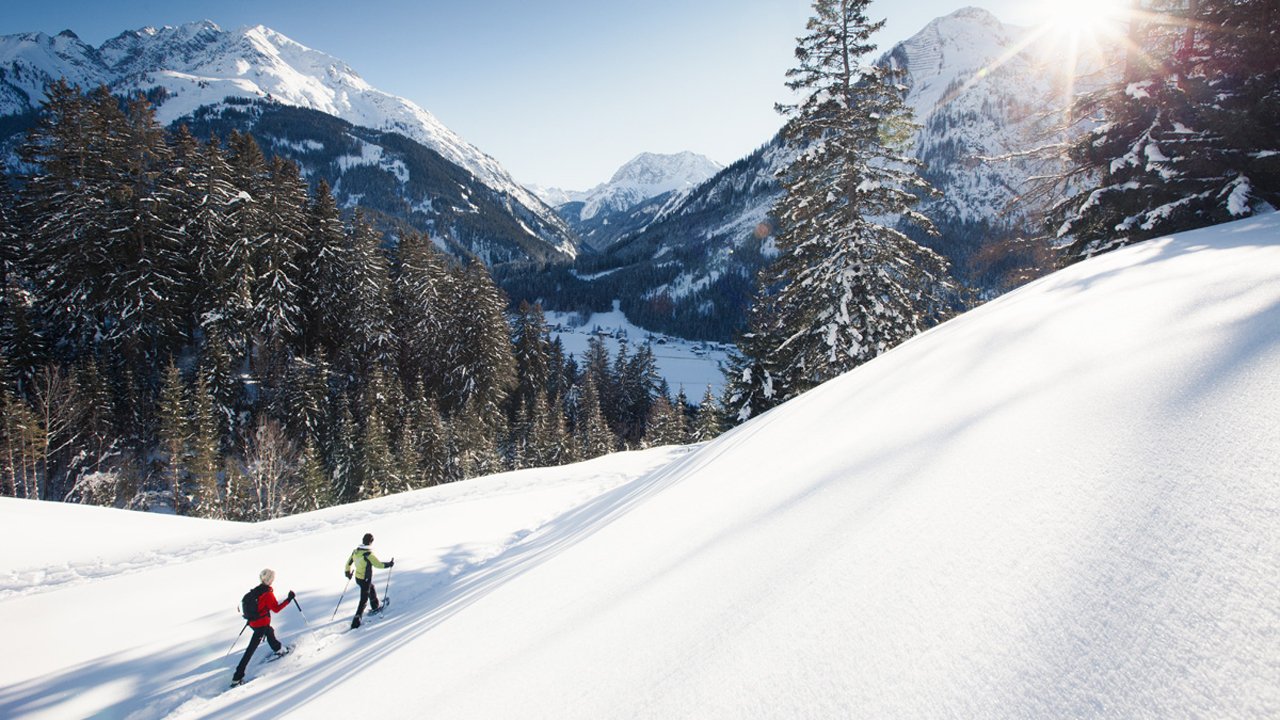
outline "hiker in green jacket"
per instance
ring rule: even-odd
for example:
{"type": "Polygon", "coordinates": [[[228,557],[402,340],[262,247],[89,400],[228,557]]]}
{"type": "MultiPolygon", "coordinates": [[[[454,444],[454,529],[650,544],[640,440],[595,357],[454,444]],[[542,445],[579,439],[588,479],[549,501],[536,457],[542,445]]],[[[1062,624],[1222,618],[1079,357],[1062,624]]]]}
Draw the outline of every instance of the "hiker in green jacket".
{"type": "Polygon", "coordinates": [[[359,605],[351,624],[352,629],[359,627],[367,603],[370,607],[372,615],[382,610],[372,578],[372,567],[389,568],[394,565],[394,559],[384,563],[375,556],[371,548],[374,539],[372,533],[367,533],[363,536],[361,545],[352,552],[346,563],[345,574],[348,579],[355,579],[361,590],[359,605]]]}

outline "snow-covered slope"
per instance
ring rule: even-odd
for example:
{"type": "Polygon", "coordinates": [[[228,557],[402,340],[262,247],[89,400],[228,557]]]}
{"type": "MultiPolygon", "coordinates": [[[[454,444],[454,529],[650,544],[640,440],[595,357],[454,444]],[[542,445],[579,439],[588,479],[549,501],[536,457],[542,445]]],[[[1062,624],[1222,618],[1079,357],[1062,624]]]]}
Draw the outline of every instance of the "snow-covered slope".
{"type": "Polygon", "coordinates": [[[78,508],[0,502],[0,605],[9,651],[0,655],[0,717],[586,718],[945,717],[1266,718],[1280,716],[1280,477],[1280,215],[1273,214],[1126,248],[1056,273],[949,322],[702,447],[610,456],[584,465],[508,474],[250,526],[210,525],[202,538],[156,534],[147,551],[115,548],[128,533],[148,538],[147,519],[117,512],[117,531],[78,536],[78,508]],[[297,590],[306,616],[290,607],[275,621],[297,652],[279,663],[253,667],[249,686],[225,690],[236,657],[226,655],[240,623],[233,607],[264,565],[278,570],[277,590],[297,590]],[[342,591],[341,563],[363,532],[373,532],[381,555],[395,557],[389,614],[354,633],[342,634],[353,603],[349,590],[337,621],[328,621],[342,591]],[[12,518],[43,514],[16,532],[12,518]],[[23,548],[44,548],[33,562],[23,548]]]}
{"type": "MultiPolygon", "coordinates": [[[[149,28],[126,32],[94,49],[68,32],[52,38],[40,33],[0,36],[0,115],[24,112],[37,106],[46,83],[61,76],[87,87],[104,83],[119,93],[163,88],[167,95],[156,112],[160,122],[169,123],[229,98],[267,99],[286,105],[316,110],[362,127],[401,134],[420,143],[475,175],[482,183],[532,211],[546,226],[565,227],[552,209],[514,180],[498,162],[461,138],[416,104],[373,87],[341,60],[302,45],[262,25],[227,31],[206,20],[177,27],[149,28]]],[[[577,252],[566,232],[546,239],[569,257],[577,252]]]]}

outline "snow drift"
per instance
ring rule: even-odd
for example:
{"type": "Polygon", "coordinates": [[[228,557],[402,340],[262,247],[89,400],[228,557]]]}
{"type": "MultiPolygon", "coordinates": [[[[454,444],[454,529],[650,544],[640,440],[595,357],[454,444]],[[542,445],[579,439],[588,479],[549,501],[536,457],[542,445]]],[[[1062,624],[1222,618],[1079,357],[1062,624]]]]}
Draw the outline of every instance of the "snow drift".
{"type": "Polygon", "coordinates": [[[1124,249],[1062,271],[965,315],[701,447],[623,454],[568,468],[526,471],[250,526],[192,521],[190,535],[126,513],[113,513],[114,530],[77,534],[79,508],[0,502],[6,561],[0,568],[0,605],[10,649],[0,660],[0,715],[137,717],[624,718],[861,717],[1276,717],[1280,712],[1280,424],[1280,216],[1273,214],[1124,249]],[[251,667],[248,686],[226,691],[235,657],[223,657],[239,623],[232,606],[266,564],[278,569],[277,591],[297,590],[311,626],[291,607],[276,622],[298,651],[276,664],[251,667]],[[332,623],[345,556],[367,530],[383,557],[396,556],[390,613],[358,631],[343,634],[352,598],[332,623]],[[25,547],[56,548],[61,558],[28,562],[25,547]],[[32,512],[40,522],[9,530],[32,512]]]}

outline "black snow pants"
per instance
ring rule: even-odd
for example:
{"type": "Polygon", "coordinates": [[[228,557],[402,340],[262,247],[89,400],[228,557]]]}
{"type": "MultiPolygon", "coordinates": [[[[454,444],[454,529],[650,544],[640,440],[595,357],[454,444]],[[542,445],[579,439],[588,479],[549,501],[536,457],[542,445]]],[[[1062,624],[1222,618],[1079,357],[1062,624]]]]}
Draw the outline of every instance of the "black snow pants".
{"type": "Polygon", "coordinates": [[[380,603],[376,593],[374,583],[371,579],[355,579],[360,588],[361,594],[357,611],[356,618],[360,618],[363,614],[367,603],[371,610],[375,612],[380,608],[380,603]]]}
{"type": "Polygon", "coordinates": [[[249,643],[238,665],[232,681],[240,681],[244,676],[248,663],[264,637],[272,651],[278,652],[282,646],[270,625],[258,628],[253,628],[253,633],[249,643]]]}

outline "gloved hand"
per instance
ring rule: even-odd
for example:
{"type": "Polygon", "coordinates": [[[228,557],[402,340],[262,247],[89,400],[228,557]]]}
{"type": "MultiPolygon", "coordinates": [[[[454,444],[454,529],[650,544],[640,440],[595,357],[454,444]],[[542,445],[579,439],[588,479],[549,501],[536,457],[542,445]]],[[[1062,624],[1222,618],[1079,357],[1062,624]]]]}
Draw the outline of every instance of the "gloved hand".
{"type": "Polygon", "coordinates": [[[347,571],[343,574],[345,574],[345,576],[348,580],[352,579],[352,575],[353,576],[351,571],[347,571]]]}
{"type": "Polygon", "coordinates": [[[386,568],[390,568],[394,566],[394,558],[386,563],[386,568]]]}
{"type": "Polygon", "coordinates": [[[288,600],[293,600],[296,596],[294,591],[290,590],[287,597],[288,600]]]}

